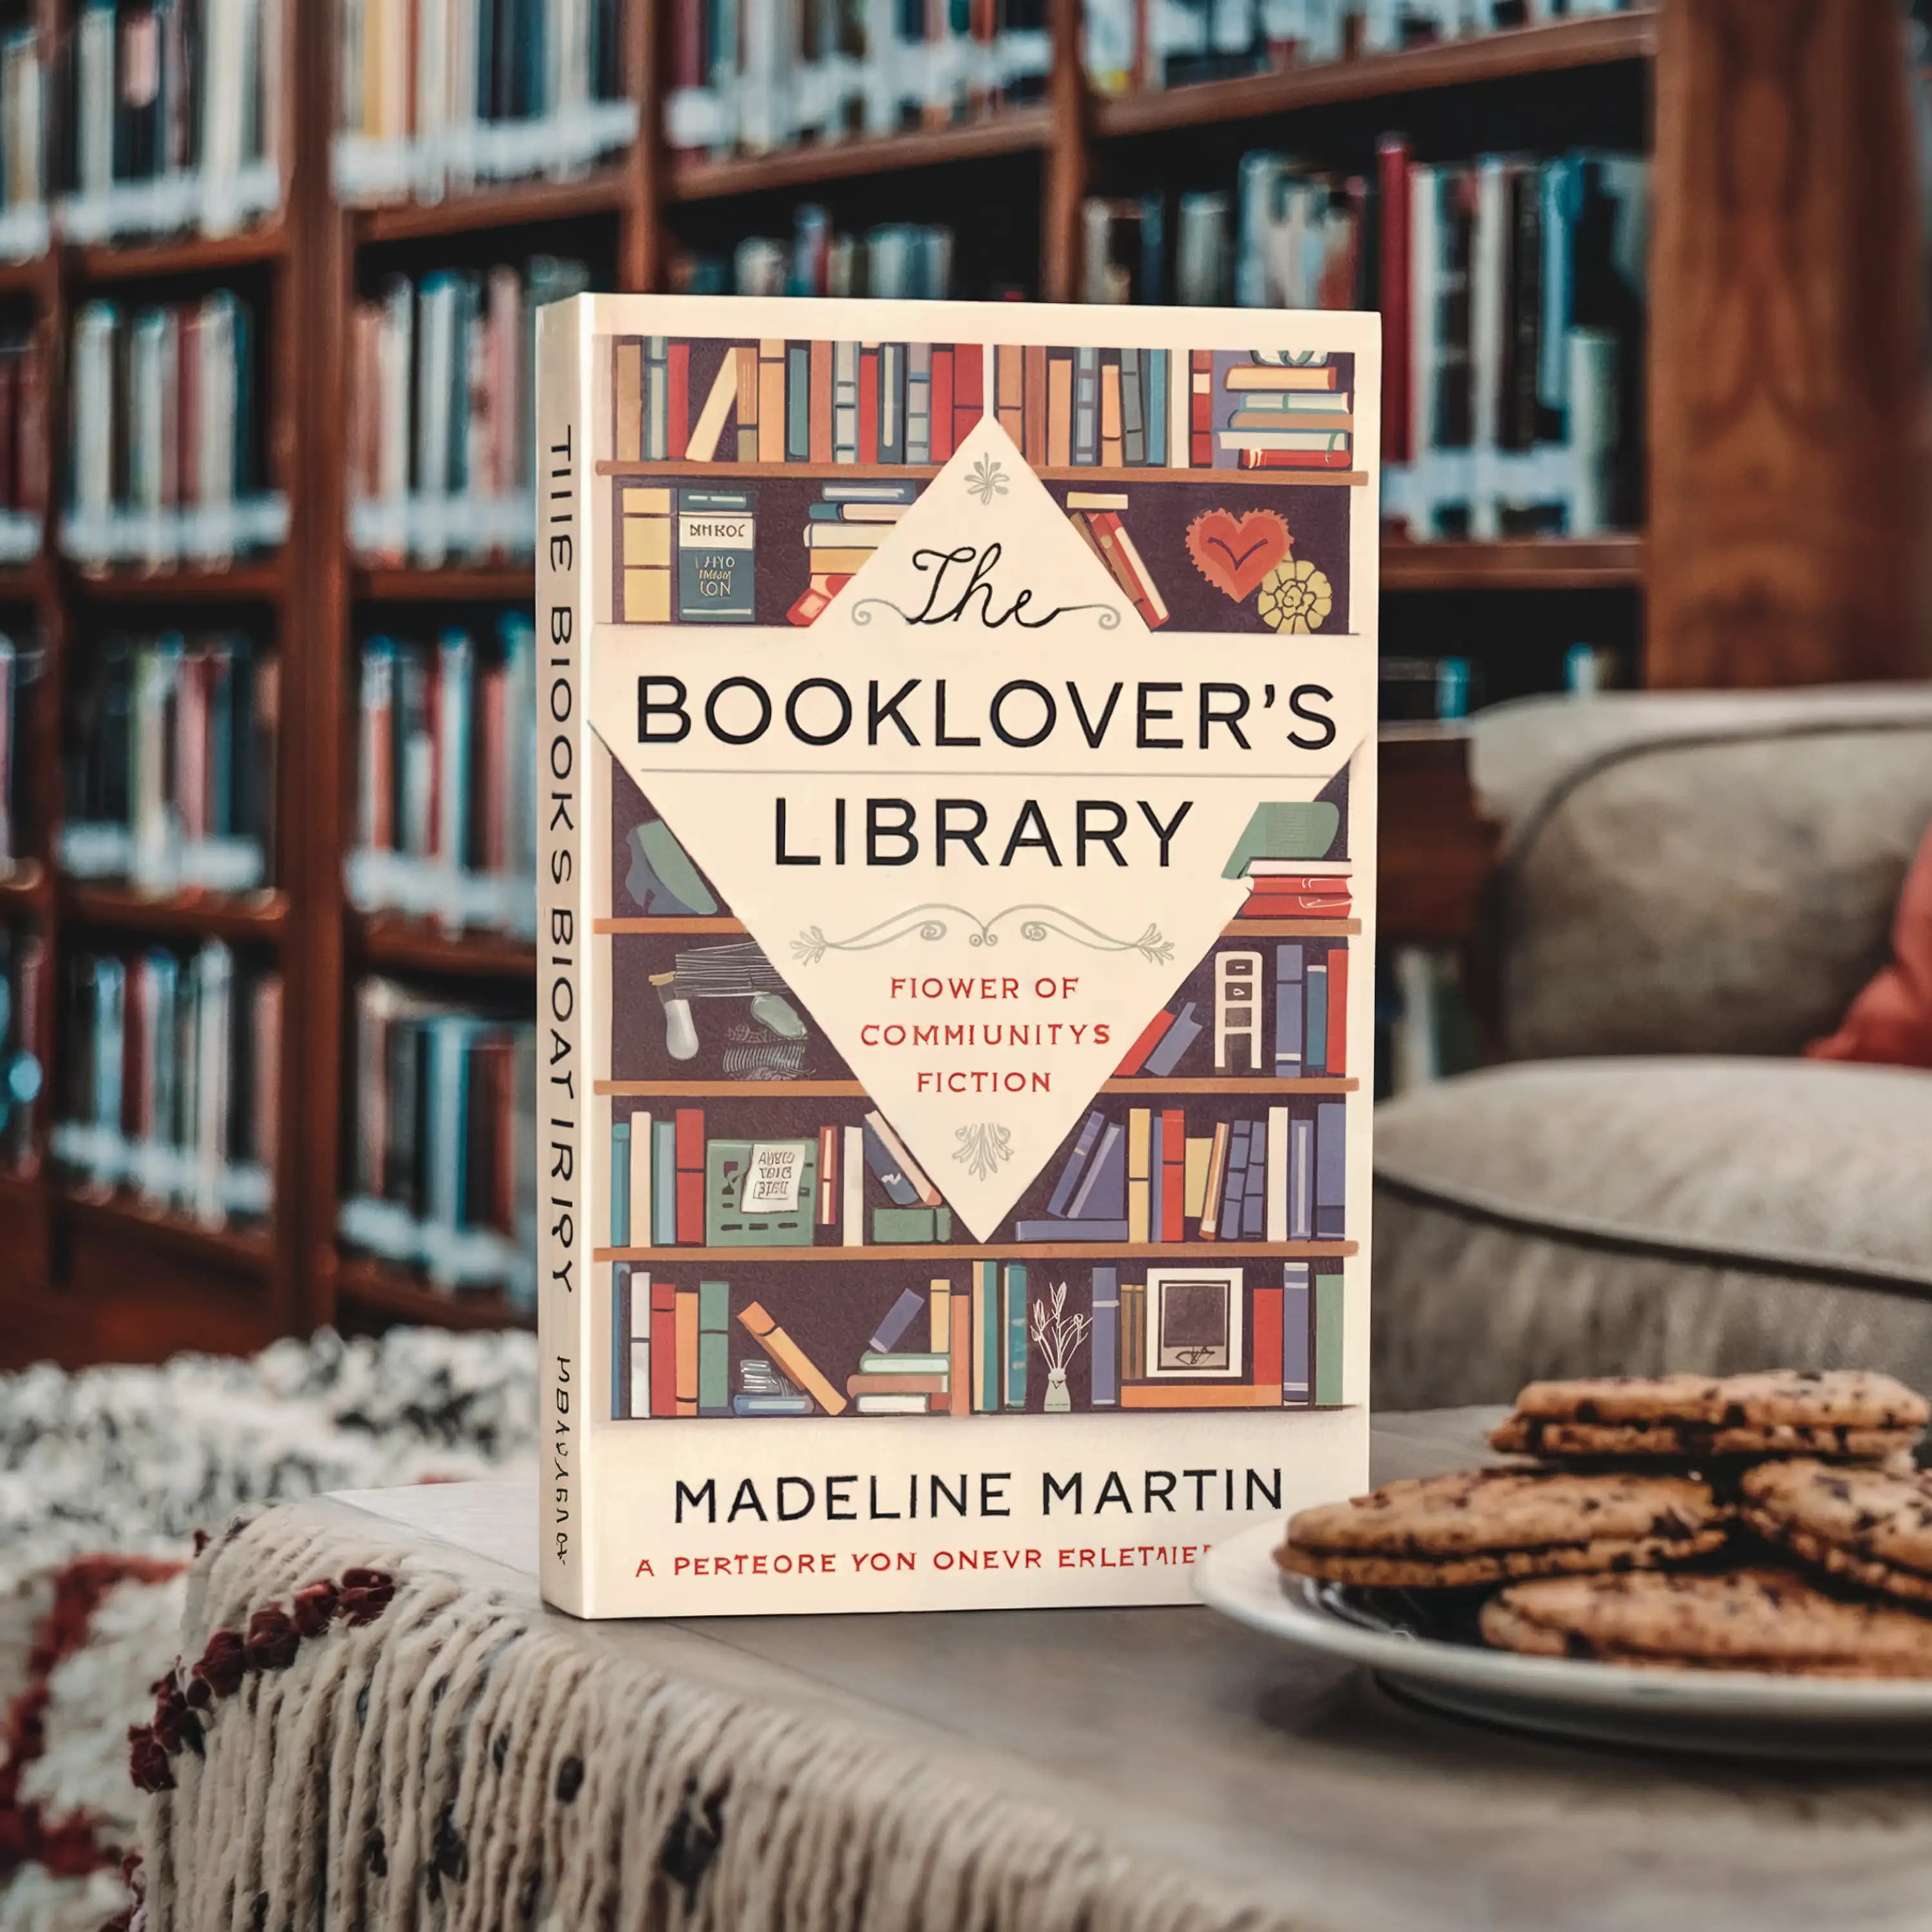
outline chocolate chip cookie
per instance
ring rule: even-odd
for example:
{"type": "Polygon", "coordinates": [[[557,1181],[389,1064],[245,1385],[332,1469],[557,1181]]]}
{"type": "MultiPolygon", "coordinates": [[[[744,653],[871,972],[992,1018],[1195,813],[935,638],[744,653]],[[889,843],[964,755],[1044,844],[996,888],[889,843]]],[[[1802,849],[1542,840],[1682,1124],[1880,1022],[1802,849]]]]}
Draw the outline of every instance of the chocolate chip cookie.
{"type": "Polygon", "coordinates": [[[1584,1658],[1638,1667],[1755,1671],[1840,1678],[1932,1677],[1932,1620],[1889,1604],[1846,1602],[1826,1594],[1796,1573],[1768,1568],[1750,1568],[1718,1574],[1703,1573],[1554,1577],[1508,1587],[1482,1608],[1481,1634],[1492,1646],[1535,1655],[1584,1658]]]}
{"type": "Polygon", "coordinates": [[[1490,1469],[1393,1483],[1366,1497],[1301,1511],[1292,1519],[1276,1560],[1285,1570],[1328,1580],[1372,1587],[1455,1587],[1568,1573],[1648,1569],[1706,1555],[1723,1546],[1732,1530],[1733,1511],[1702,1481],[1676,1476],[1490,1469]]]}
{"type": "Polygon", "coordinates": [[[1722,1377],[1677,1374],[1652,1378],[1616,1377],[1531,1383],[1521,1391],[1513,1415],[1490,1435],[1491,1444],[1500,1451],[1556,1458],[1637,1457],[1694,1460],[1702,1457],[1826,1456],[1878,1461],[1910,1452],[1932,1413],[1925,1399],[1889,1376],[1868,1372],[1774,1370],[1722,1377]]]}
{"type": "Polygon", "coordinates": [[[1932,1474],[1797,1460],[1764,1464],[1748,1472],[1742,1483],[1744,1513],[1757,1534],[1807,1564],[1909,1601],[1932,1606],[1932,1474]]]}

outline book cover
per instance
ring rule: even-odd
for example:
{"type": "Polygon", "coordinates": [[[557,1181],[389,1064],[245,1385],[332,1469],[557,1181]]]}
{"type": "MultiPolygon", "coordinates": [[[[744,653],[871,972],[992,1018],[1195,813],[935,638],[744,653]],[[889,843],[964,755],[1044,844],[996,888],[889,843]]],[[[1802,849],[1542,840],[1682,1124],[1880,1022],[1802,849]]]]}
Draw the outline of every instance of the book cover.
{"type": "Polygon", "coordinates": [[[539,922],[542,1357],[553,1432],[541,1551],[545,1594],[580,1616],[759,1614],[1188,1601],[1190,1562],[1240,1527],[1366,1486],[1374,854],[1379,341],[1376,319],[1336,312],[597,296],[545,306],[538,341],[539,922]],[[650,413],[656,370],[674,370],[695,418],[677,458],[650,413]],[[1348,442],[1336,465],[1239,463],[1305,434],[1348,442]],[[1247,420],[1300,396],[1347,400],[1348,425],[1247,420]],[[644,412],[627,395],[642,344],[644,412]]]}

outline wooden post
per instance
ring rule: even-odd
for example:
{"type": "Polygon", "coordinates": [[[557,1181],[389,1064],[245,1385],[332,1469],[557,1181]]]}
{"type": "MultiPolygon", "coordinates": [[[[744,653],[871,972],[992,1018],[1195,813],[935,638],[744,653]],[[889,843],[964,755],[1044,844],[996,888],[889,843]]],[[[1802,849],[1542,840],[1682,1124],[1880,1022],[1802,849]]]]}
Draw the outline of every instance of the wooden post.
{"type": "Polygon", "coordinates": [[[1048,94],[1052,118],[1048,143],[1042,161],[1046,176],[1042,228],[1041,298],[1046,302],[1070,302],[1078,298],[1081,207],[1087,191],[1089,158],[1088,92],[1082,55],[1080,0],[1048,0],[1052,62],[1048,94]]]}
{"type": "Polygon", "coordinates": [[[1663,0],[1656,68],[1655,230],[1649,386],[1649,562],[1646,683],[1664,686],[1778,686],[1904,675],[1913,663],[1921,302],[1911,130],[1900,9],[1890,0],[1663,0]]]}

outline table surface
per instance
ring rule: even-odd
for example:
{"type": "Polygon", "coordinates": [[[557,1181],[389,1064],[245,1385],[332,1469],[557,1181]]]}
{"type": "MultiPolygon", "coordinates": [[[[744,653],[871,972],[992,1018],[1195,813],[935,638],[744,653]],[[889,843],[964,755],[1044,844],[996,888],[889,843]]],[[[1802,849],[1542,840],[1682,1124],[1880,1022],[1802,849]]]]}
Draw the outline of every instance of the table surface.
{"type": "MultiPolygon", "coordinates": [[[[479,1483],[345,1494],[304,1507],[377,1516],[383,1536],[404,1529],[424,1558],[524,1598],[574,1642],[760,1696],[823,1705],[1058,1808],[1139,1855],[1203,1870],[1294,1922],[1358,1932],[1468,1928],[1468,1932],[1656,1932],[1664,1924],[1767,1932],[1932,1926],[1932,1776],[1895,1768],[1791,1768],[1570,1744],[1441,1717],[1396,1699],[1365,1672],[1286,1646],[1195,1607],[582,1624],[541,1608],[536,1594],[535,1486],[479,1483]]],[[[1376,1481],[1468,1466],[1482,1457],[1480,1430],[1502,1412],[1468,1410],[1378,1418],[1373,1440],[1376,1481]]]]}

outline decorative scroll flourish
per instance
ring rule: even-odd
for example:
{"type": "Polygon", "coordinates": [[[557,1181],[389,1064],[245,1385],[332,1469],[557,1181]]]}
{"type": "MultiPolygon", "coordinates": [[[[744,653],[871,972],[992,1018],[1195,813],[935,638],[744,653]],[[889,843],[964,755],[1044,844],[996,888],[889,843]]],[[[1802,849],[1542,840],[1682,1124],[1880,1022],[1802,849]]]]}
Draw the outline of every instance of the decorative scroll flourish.
{"type": "Polygon", "coordinates": [[[802,967],[816,965],[828,951],[851,952],[878,950],[913,935],[931,944],[945,938],[951,929],[949,920],[963,921],[973,929],[967,935],[970,946],[992,948],[1000,943],[996,928],[1009,920],[1018,919],[1020,936],[1028,942],[1040,943],[1055,934],[1090,950],[1137,953],[1150,964],[1168,964],[1174,958],[1174,946],[1151,922],[1136,938],[1114,938],[1063,908],[1033,904],[1010,907],[984,920],[963,908],[946,904],[928,904],[908,909],[843,940],[829,940],[818,926],[808,926],[790,944],[795,959],[802,967]]]}
{"type": "Polygon", "coordinates": [[[1002,1162],[1011,1160],[1013,1151],[1010,1130],[998,1123],[986,1122],[959,1126],[956,1131],[956,1138],[960,1144],[955,1150],[952,1158],[965,1166],[974,1178],[983,1181],[992,1177],[1002,1162]]]}

